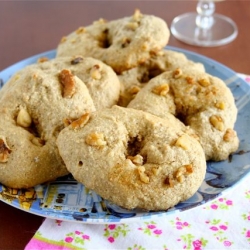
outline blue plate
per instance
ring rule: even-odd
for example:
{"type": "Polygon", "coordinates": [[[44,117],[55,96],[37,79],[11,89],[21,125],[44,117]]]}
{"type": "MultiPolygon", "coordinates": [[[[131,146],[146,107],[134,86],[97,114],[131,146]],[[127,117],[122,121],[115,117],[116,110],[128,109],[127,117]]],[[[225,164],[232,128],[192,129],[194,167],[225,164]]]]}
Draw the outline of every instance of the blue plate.
{"type": "MultiPolygon", "coordinates": [[[[24,190],[20,190],[8,188],[0,184],[0,200],[1,200],[15,207],[34,214],[46,217],[63,220],[74,221],[78,221],[84,223],[121,223],[135,220],[148,219],[154,217],[165,216],[169,214],[184,211],[202,205],[223,194],[233,187],[249,173],[250,165],[250,131],[248,127],[250,123],[250,86],[233,71],[221,64],[213,60],[195,53],[169,46],[166,48],[184,53],[189,59],[203,64],[209,74],[216,76],[224,80],[233,93],[238,110],[238,116],[235,128],[240,139],[240,148],[226,160],[221,162],[207,162],[207,170],[205,179],[199,189],[194,196],[187,200],[166,211],[156,212],[148,212],[137,210],[125,210],[103,199],[94,192],[87,189],[81,184],[75,181],[71,175],[64,177],[45,185],[40,185],[30,189],[24,190]]],[[[0,84],[2,85],[18,70],[30,64],[35,63],[40,57],[54,58],[57,51],[53,50],[29,58],[19,62],[7,68],[0,73],[0,84]]]]}

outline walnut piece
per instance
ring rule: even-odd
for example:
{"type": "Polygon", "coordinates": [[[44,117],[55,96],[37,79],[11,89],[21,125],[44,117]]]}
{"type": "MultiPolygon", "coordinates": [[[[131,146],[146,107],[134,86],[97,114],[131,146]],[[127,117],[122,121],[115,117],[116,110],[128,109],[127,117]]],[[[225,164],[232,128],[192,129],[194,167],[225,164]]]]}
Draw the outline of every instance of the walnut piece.
{"type": "Polygon", "coordinates": [[[198,82],[201,86],[206,87],[210,85],[210,83],[207,79],[203,78],[201,79],[199,79],[198,82]]]}
{"type": "Polygon", "coordinates": [[[33,137],[31,141],[34,145],[39,146],[41,147],[45,145],[45,141],[38,137],[33,137]]]}
{"type": "Polygon", "coordinates": [[[224,110],[225,108],[225,103],[223,102],[216,102],[215,105],[215,107],[221,110],[224,110]]]}
{"type": "Polygon", "coordinates": [[[6,163],[8,161],[8,157],[11,152],[11,151],[8,145],[7,144],[5,137],[1,136],[0,137],[0,163],[6,163]]]}
{"type": "Polygon", "coordinates": [[[223,140],[227,142],[234,141],[232,140],[236,137],[236,133],[233,129],[229,128],[228,128],[225,133],[223,137],[223,140]]]}
{"type": "Polygon", "coordinates": [[[75,91],[76,91],[75,86],[76,85],[74,76],[71,72],[71,71],[67,69],[63,69],[59,74],[59,80],[63,87],[63,97],[66,98],[70,98],[74,95],[75,91]]]}
{"type": "Polygon", "coordinates": [[[28,112],[25,108],[20,108],[19,112],[17,116],[17,125],[21,126],[22,127],[27,128],[31,125],[32,121],[31,117],[28,112]]]}
{"type": "Polygon", "coordinates": [[[169,86],[166,82],[166,84],[159,85],[154,87],[152,90],[152,92],[158,95],[162,96],[166,96],[169,91],[169,86]]]}
{"type": "Polygon", "coordinates": [[[90,115],[91,114],[87,113],[81,116],[81,117],[76,120],[75,119],[72,123],[71,121],[71,127],[74,129],[85,127],[83,126],[89,121],[90,115]]]}
{"type": "Polygon", "coordinates": [[[141,166],[139,166],[138,169],[139,176],[141,181],[147,184],[148,183],[150,182],[149,176],[147,176],[147,174],[145,172],[145,167],[141,166]]]}
{"type": "Polygon", "coordinates": [[[143,163],[143,157],[140,155],[138,154],[134,156],[127,156],[127,159],[129,159],[136,165],[142,165],[143,163]]]}
{"type": "Polygon", "coordinates": [[[133,20],[138,21],[141,19],[142,15],[142,14],[139,9],[135,9],[135,11],[132,17],[133,20]]]}
{"type": "Polygon", "coordinates": [[[85,32],[85,28],[84,27],[80,27],[76,30],[76,34],[80,34],[85,32]]]}
{"type": "Polygon", "coordinates": [[[185,150],[189,149],[190,147],[190,143],[188,135],[184,134],[182,135],[176,140],[175,145],[176,146],[183,148],[185,150]]]}
{"type": "Polygon", "coordinates": [[[94,132],[94,133],[89,134],[86,138],[85,142],[89,145],[92,146],[101,147],[106,145],[107,143],[104,138],[104,137],[103,133],[94,132]]]}
{"type": "Polygon", "coordinates": [[[90,72],[91,77],[96,80],[100,80],[102,77],[101,71],[100,69],[100,65],[97,64],[93,66],[90,72]]]}
{"type": "Polygon", "coordinates": [[[131,95],[135,95],[140,91],[140,87],[136,86],[132,86],[128,91],[131,95]]]}
{"type": "Polygon", "coordinates": [[[130,22],[126,24],[126,28],[131,30],[135,31],[139,26],[138,22],[130,22]]]}
{"type": "Polygon", "coordinates": [[[177,79],[181,77],[182,75],[182,70],[178,68],[179,69],[174,70],[173,74],[173,78],[177,79]]]}
{"type": "Polygon", "coordinates": [[[217,115],[212,115],[209,119],[210,122],[214,128],[220,131],[223,131],[224,129],[224,123],[221,117],[217,115]]]}

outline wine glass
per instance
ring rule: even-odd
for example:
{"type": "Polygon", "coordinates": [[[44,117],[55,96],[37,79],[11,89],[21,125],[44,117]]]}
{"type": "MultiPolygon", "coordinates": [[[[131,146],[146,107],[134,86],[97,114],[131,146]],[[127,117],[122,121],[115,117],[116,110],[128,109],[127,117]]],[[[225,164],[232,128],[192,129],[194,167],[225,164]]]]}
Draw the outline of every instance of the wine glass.
{"type": "Polygon", "coordinates": [[[232,41],[237,37],[238,31],[237,27],[233,20],[223,15],[215,14],[215,4],[214,2],[219,0],[199,0],[196,9],[196,13],[186,13],[181,15],[174,18],[171,24],[171,31],[174,36],[181,41],[188,44],[206,47],[210,47],[224,45],[232,41]]]}

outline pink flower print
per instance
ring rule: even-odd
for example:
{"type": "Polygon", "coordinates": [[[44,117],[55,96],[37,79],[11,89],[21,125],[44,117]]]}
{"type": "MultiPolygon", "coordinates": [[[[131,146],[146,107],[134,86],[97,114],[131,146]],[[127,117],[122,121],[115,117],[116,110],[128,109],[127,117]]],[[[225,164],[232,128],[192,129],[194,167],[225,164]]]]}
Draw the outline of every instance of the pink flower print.
{"type": "Polygon", "coordinates": [[[86,240],[89,240],[91,238],[87,235],[82,235],[82,238],[86,240]]]}
{"type": "Polygon", "coordinates": [[[196,240],[192,242],[193,246],[195,250],[200,250],[202,246],[202,242],[200,240],[196,240]]]}
{"type": "Polygon", "coordinates": [[[73,241],[73,237],[66,237],[65,240],[65,242],[70,243],[73,241]]]}
{"type": "Polygon", "coordinates": [[[159,235],[162,233],[162,230],[157,229],[153,231],[154,234],[159,235]]]}
{"type": "Polygon", "coordinates": [[[75,234],[80,235],[82,233],[79,231],[75,231],[75,234]]]}
{"type": "Polygon", "coordinates": [[[112,243],[115,241],[114,237],[110,236],[109,238],[108,236],[108,240],[111,244],[112,243]]]}
{"type": "Polygon", "coordinates": [[[223,202],[224,199],[222,198],[217,199],[221,202],[223,202]]]}
{"type": "Polygon", "coordinates": [[[108,227],[110,230],[114,230],[116,227],[116,225],[115,224],[112,224],[108,225],[108,227]]]}
{"type": "Polygon", "coordinates": [[[228,206],[232,205],[234,203],[230,200],[227,200],[226,203],[228,206]]]}
{"type": "Polygon", "coordinates": [[[215,204],[212,204],[211,207],[211,208],[215,210],[219,207],[215,204]]]}
{"type": "Polygon", "coordinates": [[[250,215],[246,218],[249,220],[250,220],[250,215]]]}
{"type": "Polygon", "coordinates": [[[225,225],[220,225],[219,228],[223,230],[227,230],[227,226],[225,225]]]}
{"type": "Polygon", "coordinates": [[[147,226],[149,229],[153,229],[157,227],[156,226],[152,224],[150,224],[147,226]]]}
{"type": "Polygon", "coordinates": [[[218,228],[216,226],[213,226],[209,228],[214,231],[218,231],[218,228]]]}
{"type": "Polygon", "coordinates": [[[250,238],[250,231],[249,229],[246,233],[246,237],[249,238],[250,238]]]}
{"type": "Polygon", "coordinates": [[[227,240],[226,239],[223,243],[225,247],[226,246],[227,247],[232,245],[232,242],[231,242],[227,240]]]}

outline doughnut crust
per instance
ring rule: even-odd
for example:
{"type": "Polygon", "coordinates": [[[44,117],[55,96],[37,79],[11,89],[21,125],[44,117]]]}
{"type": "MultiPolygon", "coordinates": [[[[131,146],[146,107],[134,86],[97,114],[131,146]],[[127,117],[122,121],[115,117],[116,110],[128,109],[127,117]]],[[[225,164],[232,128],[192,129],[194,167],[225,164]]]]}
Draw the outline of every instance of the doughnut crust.
{"type": "Polygon", "coordinates": [[[58,136],[57,143],[60,153],[68,169],[79,182],[83,183],[86,187],[95,191],[102,197],[118,205],[128,209],[139,208],[149,210],[165,210],[190,197],[195,193],[203,181],[206,169],[205,155],[199,142],[193,137],[189,135],[188,128],[173,116],[169,113],[169,119],[163,119],[143,111],[115,106],[110,109],[105,109],[101,111],[97,111],[91,114],[88,122],[82,128],[74,129],[71,125],[62,130],[58,136]]]}
{"type": "Polygon", "coordinates": [[[226,159],[231,153],[236,151],[239,145],[239,140],[236,131],[233,130],[237,115],[237,110],[233,96],[230,90],[222,80],[206,73],[195,70],[188,70],[184,68],[178,68],[178,69],[164,73],[152,79],[136,96],[129,104],[128,107],[143,110],[164,118],[169,112],[182,120],[186,125],[191,127],[199,137],[199,140],[205,152],[206,159],[218,161],[226,159]]]}
{"type": "Polygon", "coordinates": [[[95,111],[95,107],[88,90],[84,83],[76,76],[66,69],[62,70],[55,70],[52,63],[46,62],[43,66],[34,64],[23,69],[16,73],[4,87],[1,92],[0,99],[0,183],[13,188],[28,188],[52,180],[69,173],[64,164],[59,154],[56,144],[56,139],[58,134],[64,127],[64,121],[74,120],[85,113],[95,111]]]}
{"type": "Polygon", "coordinates": [[[57,56],[71,56],[78,55],[87,56],[99,59],[113,68],[118,73],[136,66],[151,57],[151,54],[161,50],[168,42],[170,34],[168,27],[165,21],[158,17],[150,15],[142,15],[139,10],[136,10],[133,16],[126,17],[108,22],[102,19],[101,19],[86,27],[82,27],[62,39],[57,48],[57,56]]]}
{"type": "Polygon", "coordinates": [[[166,71],[173,70],[180,67],[189,70],[197,70],[205,73],[205,69],[203,64],[194,62],[188,59],[183,53],[170,50],[166,49],[167,50],[162,50],[155,54],[151,56],[151,58],[136,67],[126,71],[124,71],[118,76],[121,83],[121,91],[119,100],[118,105],[121,106],[126,107],[128,104],[135,96],[140,90],[141,88],[145,86],[148,81],[160,74],[166,71]]]}

